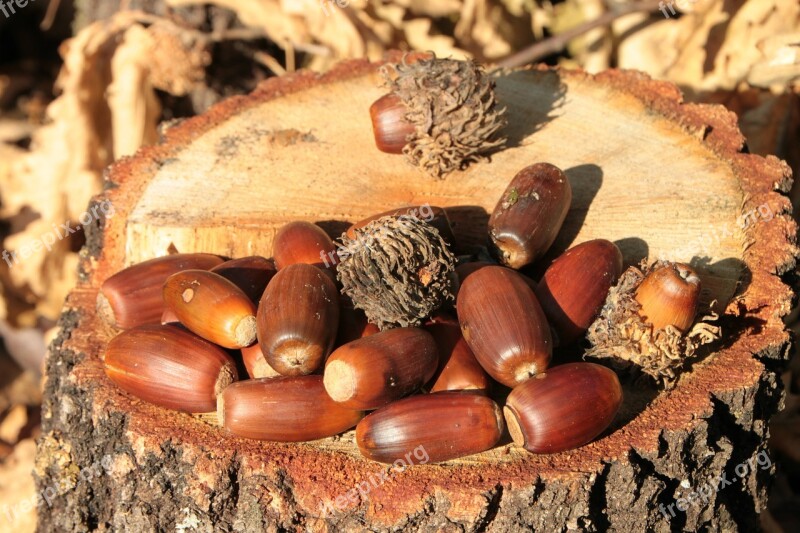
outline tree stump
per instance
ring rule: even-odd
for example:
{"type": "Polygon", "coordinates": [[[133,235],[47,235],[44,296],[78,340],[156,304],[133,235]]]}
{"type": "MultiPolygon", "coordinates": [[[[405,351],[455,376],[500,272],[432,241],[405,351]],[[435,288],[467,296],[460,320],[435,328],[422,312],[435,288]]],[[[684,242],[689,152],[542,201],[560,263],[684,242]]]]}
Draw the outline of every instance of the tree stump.
{"type": "Polygon", "coordinates": [[[787,191],[792,183],[789,168],[776,158],[747,155],[734,115],[719,106],[683,104],[678,88],[633,72],[610,71],[593,77],[583,72],[535,68],[498,73],[498,98],[508,109],[509,146],[486,161],[439,181],[425,176],[399,158],[375,150],[367,106],[382,94],[377,64],[352,60],[323,75],[305,72],[266,81],[251,95],[230,99],[166,131],[163,141],[115,164],[107,172],[108,188],[93,204],[115,210],[91,228],[82,259],[80,282],[67,300],[58,337],[48,355],[43,423],[36,468],[40,530],[370,531],[590,531],[751,530],[757,527],[772,469],[764,450],[769,418],[780,408],[783,393],[777,376],[788,357],[790,339],[780,318],[789,312],[792,293],[780,277],[794,267],[797,253],[787,191]],[[431,204],[448,208],[462,252],[485,243],[488,214],[511,178],[521,168],[541,160],[564,168],[575,192],[569,216],[555,246],[560,249],[600,236],[617,242],[630,266],[646,256],[688,262],[697,268],[722,317],[725,338],[683,375],[675,388],[660,392],[627,383],[623,411],[602,438],[577,450],[551,455],[532,455],[506,442],[483,454],[440,464],[415,465],[402,471],[362,459],[350,434],[306,444],[265,443],[235,438],[192,417],[145,404],[115,388],[104,374],[100,357],[113,332],[103,328],[94,310],[99,283],[124,266],[171,250],[212,252],[228,256],[269,255],[275,230],[290,219],[310,220],[336,235],[351,221],[404,204],[431,204]],[[693,491],[703,496],[683,502],[693,491]]]}

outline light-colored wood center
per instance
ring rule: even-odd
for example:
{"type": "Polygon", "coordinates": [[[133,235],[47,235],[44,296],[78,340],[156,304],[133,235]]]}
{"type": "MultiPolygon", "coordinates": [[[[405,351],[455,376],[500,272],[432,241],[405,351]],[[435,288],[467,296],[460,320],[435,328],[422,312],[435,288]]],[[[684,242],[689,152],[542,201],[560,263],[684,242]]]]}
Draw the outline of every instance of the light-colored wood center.
{"type": "Polygon", "coordinates": [[[667,120],[646,111],[640,100],[597,84],[548,72],[522,71],[497,79],[499,101],[508,107],[510,146],[491,159],[437,182],[407,165],[402,156],[385,155],[374,148],[368,106],[382,94],[377,76],[371,75],[321,86],[268,101],[235,116],[194,140],[177,159],[164,161],[131,214],[127,226],[127,264],[166,253],[171,243],[182,252],[205,251],[236,257],[255,254],[269,256],[275,231],[286,222],[299,219],[322,223],[328,229],[401,205],[426,203],[454,209],[448,210],[462,245],[483,243],[487,218],[510,179],[524,166],[546,160],[564,169],[574,189],[572,207],[556,246],[563,246],[601,237],[618,242],[629,264],[645,257],[678,260],[697,266],[708,291],[704,299],[727,303],[741,274],[743,238],[737,219],[743,198],[729,167],[711,154],[695,138],[667,120]]]}

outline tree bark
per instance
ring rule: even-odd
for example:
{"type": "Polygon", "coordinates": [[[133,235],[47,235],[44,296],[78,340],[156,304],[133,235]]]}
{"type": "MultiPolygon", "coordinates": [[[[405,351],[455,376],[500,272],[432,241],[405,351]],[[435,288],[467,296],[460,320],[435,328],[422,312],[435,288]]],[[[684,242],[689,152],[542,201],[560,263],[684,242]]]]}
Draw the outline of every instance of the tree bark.
{"type": "Polygon", "coordinates": [[[534,69],[498,73],[498,98],[509,110],[509,147],[483,162],[439,181],[423,176],[398,157],[380,153],[373,147],[367,106],[381,95],[376,64],[354,60],[322,76],[306,72],[267,81],[249,96],[229,99],[167,131],[163,143],[113,165],[107,173],[108,189],[94,203],[110,213],[89,228],[79,284],[66,302],[59,336],[50,349],[36,472],[40,530],[369,531],[607,531],[755,530],[773,470],[766,454],[767,422],[781,405],[783,394],[778,376],[787,359],[790,339],[780,318],[789,312],[792,293],[780,277],[794,267],[797,254],[789,202],[790,172],[782,161],[745,154],[733,114],[721,107],[683,104],[677,87],[631,72],[612,71],[595,76],[577,71],[534,69]],[[722,315],[724,340],[692,366],[673,390],[658,392],[628,382],[622,413],[602,438],[577,450],[546,456],[527,454],[506,441],[489,452],[439,465],[416,464],[401,473],[360,457],[351,434],[306,444],[265,443],[234,438],[189,416],[150,406],[116,389],[103,373],[101,355],[112,334],[94,313],[99,283],[123,266],[167,252],[171,244],[182,252],[203,251],[235,256],[270,253],[274,230],[290,219],[314,220],[335,235],[351,221],[403,204],[441,205],[451,215],[461,252],[484,244],[488,214],[511,178],[521,167],[545,159],[565,169],[574,191],[570,215],[555,246],[558,250],[598,236],[616,241],[630,265],[646,256],[692,262],[722,315]],[[681,510],[677,503],[694,492],[701,495],[681,510]]]}

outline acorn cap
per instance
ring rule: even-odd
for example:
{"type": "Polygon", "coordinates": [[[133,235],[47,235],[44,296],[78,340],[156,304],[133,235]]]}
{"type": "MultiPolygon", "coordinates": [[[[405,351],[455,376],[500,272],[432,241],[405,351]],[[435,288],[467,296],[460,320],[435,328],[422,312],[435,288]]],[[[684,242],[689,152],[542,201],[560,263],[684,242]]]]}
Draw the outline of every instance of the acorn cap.
{"type": "Polygon", "coordinates": [[[484,159],[487,154],[504,145],[507,139],[496,134],[506,123],[504,116],[505,108],[497,108],[494,91],[494,84],[484,73],[481,67],[475,62],[431,57],[409,62],[405,59],[392,69],[384,69],[383,74],[391,91],[399,97],[407,108],[405,119],[414,125],[414,132],[408,136],[403,152],[410,162],[432,176],[440,178],[447,173],[460,169],[472,162],[484,159]]]}
{"type": "Polygon", "coordinates": [[[610,291],[598,318],[589,327],[587,337],[592,347],[585,352],[588,357],[610,359],[618,369],[637,369],[669,387],[674,384],[686,360],[692,357],[700,346],[716,341],[721,337],[721,327],[714,325],[719,316],[709,309],[684,335],[676,327],[656,328],[640,315],[641,306],[635,296],[638,287],[650,272],[671,264],[667,261],[656,261],[648,267],[644,261],[639,268],[631,267],[623,273],[618,282],[610,291]]]}
{"type": "Polygon", "coordinates": [[[393,327],[417,326],[445,303],[454,300],[454,277],[455,258],[438,231],[426,222],[412,218],[387,216],[376,220],[357,230],[354,239],[349,238],[346,233],[341,236],[342,244],[339,253],[341,261],[338,267],[338,278],[343,287],[341,291],[351,299],[355,307],[364,310],[370,322],[375,324],[382,330],[393,327]]]}

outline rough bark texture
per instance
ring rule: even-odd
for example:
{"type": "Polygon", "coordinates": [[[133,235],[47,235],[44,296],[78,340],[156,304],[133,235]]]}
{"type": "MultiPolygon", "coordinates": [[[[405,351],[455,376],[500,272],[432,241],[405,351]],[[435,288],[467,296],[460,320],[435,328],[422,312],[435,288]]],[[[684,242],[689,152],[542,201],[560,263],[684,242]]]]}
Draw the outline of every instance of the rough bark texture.
{"type": "MultiPolygon", "coordinates": [[[[720,107],[682,104],[677,88],[636,74],[613,71],[593,77],[580,72],[540,71],[544,81],[555,75],[570,83],[571,91],[601,86],[616,94],[632,95],[649,116],[658,117],[708,152],[708,160],[725,164],[742,192],[742,213],[768,202],[775,216],[770,223],[746,227],[741,258],[750,282],[725,308],[726,342],[686,374],[672,391],[655,395],[629,388],[625,411],[605,437],[576,451],[546,456],[527,454],[505,444],[485,454],[440,465],[415,466],[399,474],[359,457],[349,435],[312,444],[274,444],[235,439],[194,419],[142,403],[114,388],[103,374],[100,357],[111,332],[105,331],[93,311],[98,284],[137,253],[126,248],[128,216],[154,171],[219,124],[264,102],[319,85],[374,74],[377,65],[350,61],[324,77],[306,73],[268,81],[249,97],[232,99],[170,130],[164,143],[117,164],[109,171],[109,189],[99,201],[112,200],[117,212],[89,232],[80,284],[69,297],[61,321],[61,334],[53,344],[48,359],[42,433],[35,475],[43,498],[39,506],[39,530],[345,531],[350,530],[397,531],[607,531],[756,530],[773,469],[763,467],[768,419],[779,409],[783,395],[777,376],[788,357],[789,339],[780,317],[789,312],[791,293],[780,277],[795,266],[794,226],[785,194],[791,184],[789,168],[780,161],[741,153],[743,142],[732,115],[720,107]],[[707,490],[707,499],[680,512],[674,502],[721,477],[723,486],[707,490]]],[[[598,137],[610,135],[599,120],[594,126],[598,137]]],[[[496,187],[501,192],[510,176],[496,187]]],[[[608,181],[630,177],[606,176],[608,181]]]]}

